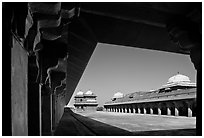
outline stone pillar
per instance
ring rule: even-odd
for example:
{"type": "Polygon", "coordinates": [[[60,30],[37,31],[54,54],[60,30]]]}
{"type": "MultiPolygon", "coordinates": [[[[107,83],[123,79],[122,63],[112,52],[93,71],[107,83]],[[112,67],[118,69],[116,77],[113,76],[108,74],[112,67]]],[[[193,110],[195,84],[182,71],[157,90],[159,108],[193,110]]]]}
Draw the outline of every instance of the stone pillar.
{"type": "Polygon", "coordinates": [[[178,107],[175,107],[175,116],[179,116],[179,112],[178,107]]]}
{"type": "Polygon", "coordinates": [[[188,107],[188,117],[192,117],[192,111],[190,107],[188,107]]]}
{"type": "Polygon", "coordinates": [[[133,113],[136,113],[136,108],[134,104],[133,107],[133,113]]]}
{"type": "Polygon", "coordinates": [[[188,103],[188,117],[192,117],[192,102],[188,102],[187,105],[188,103]]]}
{"type": "Polygon", "coordinates": [[[143,108],[144,114],[146,114],[146,108],[145,107],[143,108]]]}
{"type": "Polygon", "coordinates": [[[129,105],[129,113],[131,113],[131,105],[129,105]]]}
{"type": "Polygon", "coordinates": [[[170,116],[171,116],[171,111],[169,107],[167,107],[167,115],[170,116]]]}
{"type": "Polygon", "coordinates": [[[161,110],[159,106],[158,109],[158,115],[161,115],[161,110]]]}
{"type": "Polygon", "coordinates": [[[153,110],[150,106],[150,114],[153,114],[153,110]]]}
{"type": "MultiPolygon", "coordinates": [[[[198,105],[197,103],[197,107],[198,111],[202,109],[202,24],[202,15],[201,17],[202,10],[198,10],[194,13],[191,12],[191,16],[190,14],[189,18],[182,18],[179,20],[175,19],[173,24],[169,25],[167,25],[168,31],[171,35],[173,40],[177,43],[179,42],[179,47],[186,50],[190,51],[190,56],[191,60],[194,65],[194,66],[197,71],[197,94],[196,98],[198,105]],[[192,19],[195,19],[196,17],[196,22],[193,22],[192,19]],[[175,27],[176,29],[178,31],[175,31],[175,27]],[[192,30],[193,27],[193,32],[192,30]]],[[[196,135],[202,135],[202,125],[198,125],[201,120],[197,119],[200,118],[202,119],[202,112],[198,112],[196,121],[197,121],[196,126],[197,130],[196,135]]]]}
{"type": "Polygon", "coordinates": [[[175,116],[179,116],[179,103],[177,102],[173,102],[174,104],[175,116]]]}
{"type": "Polygon", "coordinates": [[[125,106],[125,113],[127,113],[127,106],[125,106]]]}
{"type": "Polygon", "coordinates": [[[141,111],[139,107],[138,108],[138,114],[141,114],[141,111]]]}
{"type": "MultiPolygon", "coordinates": [[[[28,59],[28,64],[29,62],[27,69],[28,67],[28,135],[35,136],[40,135],[41,131],[41,123],[40,125],[41,119],[40,121],[41,113],[41,99],[40,101],[41,95],[41,88],[38,87],[42,87],[37,83],[36,82],[37,75],[38,69],[36,63],[36,57],[34,56],[29,56],[28,59]]],[[[3,130],[2,131],[3,133],[3,130]]]]}

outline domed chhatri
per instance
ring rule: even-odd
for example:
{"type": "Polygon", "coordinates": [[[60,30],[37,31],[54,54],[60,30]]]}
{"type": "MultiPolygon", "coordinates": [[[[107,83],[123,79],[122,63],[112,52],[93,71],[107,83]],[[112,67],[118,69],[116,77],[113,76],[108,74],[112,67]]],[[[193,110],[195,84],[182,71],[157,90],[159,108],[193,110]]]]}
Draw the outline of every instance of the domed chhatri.
{"type": "Polygon", "coordinates": [[[79,93],[78,91],[76,95],[80,96],[78,95],[81,95],[85,94],[81,91],[79,91],[79,93]]]}
{"type": "Polygon", "coordinates": [[[121,98],[125,95],[123,93],[119,92],[118,92],[114,94],[113,98],[121,98]]]}
{"type": "Polygon", "coordinates": [[[84,94],[89,95],[93,95],[93,92],[90,90],[89,90],[84,94]]]}
{"type": "Polygon", "coordinates": [[[178,75],[175,75],[169,78],[167,83],[169,84],[170,83],[185,82],[190,82],[189,76],[188,78],[187,76],[180,74],[176,74],[178,75]]]}
{"type": "Polygon", "coordinates": [[[75,102],[74,105],[76,109],[76,111],[96,111],[96,108],[98,105],[96,98],[97,96],[90,90],[88,90],[88,91],[84,93],[85,92],[80,91],[78,92],[74,98],[75,98],[75,102]]]}
{"type": "Polygon", "coordinates": [[[185,87],[196,87],[196,83],[192,83],[189,78],[189,77],[178,73],[178,74],[175,75],[169,78],[167,83],[160,88],[167,88],[180,86],[185,87]]]}

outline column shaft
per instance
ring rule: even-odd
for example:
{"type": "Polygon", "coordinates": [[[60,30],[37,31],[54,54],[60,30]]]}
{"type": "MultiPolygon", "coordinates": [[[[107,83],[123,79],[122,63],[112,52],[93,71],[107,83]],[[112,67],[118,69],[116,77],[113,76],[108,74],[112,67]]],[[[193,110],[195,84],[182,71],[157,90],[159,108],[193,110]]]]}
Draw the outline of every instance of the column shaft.
{"type": "Polygon", "coordinates": [[[141,112],[140,108],[138,108],[138,114],[142,113],[141,112]]]}
{"type": "Polygon", "coordinates": [[[179,112],[176,106],[175,108],[175,116],[179,116],[179,112]]]}
{"type": "Polygon", "coordinates": [[[161,110],[162,109],[158,108],[158,115],[161,115],[161,110]]]}
{"type": "Polygon", "coordinates": [[[143,108],[144,114],[146,114],[146,108],[145,107],[143,108]]]}
{"type": "Polygon", "coordinates": [[[167,115],[171,116],[169,115],[171,115],[171,111],[169,107],[167,107],[167,115]]]}
{"type": "Polygon", "coordinates": [[[150,114],[153,114],[153,110],[154,109],[150,108],[150,114]]]}
{"type": "Polygon", "coordinates": [[[190,107],[188,107],[188,117],[192,117],[192,111],[190,107]]]}

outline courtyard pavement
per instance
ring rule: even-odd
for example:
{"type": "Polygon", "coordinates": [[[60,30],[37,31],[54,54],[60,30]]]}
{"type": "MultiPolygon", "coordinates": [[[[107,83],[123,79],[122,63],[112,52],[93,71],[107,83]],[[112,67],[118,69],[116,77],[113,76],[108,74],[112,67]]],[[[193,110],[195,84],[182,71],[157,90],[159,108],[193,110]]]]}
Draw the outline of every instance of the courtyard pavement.
{"type": "Polygon", "coordinates": [[[158,116],[159,115],[140,114],[126,113],[108,112],[99,111],[95,112],[82,112],[77,114],[79,114],[95,120],[101,122],[132,132],[155,132],[159,130],[161,132],[166,132],[161,130],[165,130],[174,132],[174,130],[182,130],[180,131],[186,135],[194,135],[196,130],[195,131],[196,125],[196,119],[195,117],[169,116],[162,115],[158,116]]]}
{"type": "Polygon", "coordinates": [[[70,110],[65,110],[64,114],[54,134],[57,136],[61,135],[65,136],[72,135],[91,136],[89,135],[104,136],[134,136],[132,135],[139,136],[196,136],[196,117],[182,117],[168,116],[148,115],[128,113],[102,112],[104,111],[88,112],[73,112],[70,110]]]}

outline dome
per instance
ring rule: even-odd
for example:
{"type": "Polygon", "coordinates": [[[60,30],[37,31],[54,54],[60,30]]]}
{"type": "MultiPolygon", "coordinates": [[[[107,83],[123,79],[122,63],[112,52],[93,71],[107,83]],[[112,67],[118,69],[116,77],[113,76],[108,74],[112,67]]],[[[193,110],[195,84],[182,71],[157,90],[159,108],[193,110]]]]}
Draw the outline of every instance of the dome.
{"type": "Polygon", "coordinates": [[[83,95],[83,93],[84,92],[80,91],[75,95],[83,95]]]}
{"type": "Polygon", "coordinates": [[[168,83],[172,83],[185,82],[190,82],[189,76],[188,78],[187,76],[180,74],[176,74],[178,75],[175,75],[169,78],[167,83],[170,84],[168,83]]]}
{"type": "Polygon", "coordinates": [[[123,97],[123,93],[119,92],[118,92],[114,94],[113,98],[122,98],[123,97]]]}
{"type": "Polygon", "coordinates": [[[89,95],[93,95],[93,92],[90,90],[89,90],[84,94],[89,95]]]}

